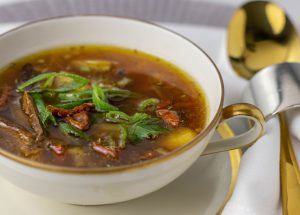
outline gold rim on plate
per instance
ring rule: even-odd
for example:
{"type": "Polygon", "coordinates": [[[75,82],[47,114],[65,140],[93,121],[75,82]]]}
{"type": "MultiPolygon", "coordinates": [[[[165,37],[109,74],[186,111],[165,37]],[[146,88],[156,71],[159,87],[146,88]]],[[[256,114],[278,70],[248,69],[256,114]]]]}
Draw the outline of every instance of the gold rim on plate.
{"type": "MultiPolygon", "coordinates": [[[[229,154],[230,163],[231,167],[231,179],[228,191],[223,203],[216,214],[217,215],[221,215],[221,214],[227,203],[230,199],[234,190],[236,183],[238,175],[241,157],[242,155],[242,150],[240,149],[236,149],[228,152],[229,154]]],[[[224,123],[218,127],[218,132],[222,138],[229,138],[235,136],[234,132],[233,131],[227,123],[224,123]]]]}

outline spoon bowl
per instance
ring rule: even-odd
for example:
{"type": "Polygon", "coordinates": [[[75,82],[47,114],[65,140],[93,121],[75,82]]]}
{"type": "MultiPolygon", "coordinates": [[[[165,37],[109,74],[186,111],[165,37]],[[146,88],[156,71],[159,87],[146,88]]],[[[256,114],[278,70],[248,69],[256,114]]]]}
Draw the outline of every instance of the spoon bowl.
{"type": "Polygon", "coordinates": [[[284,62],[294,62],[300,60],[300,44],[297,32],[290,20],[282,9],[274,3],[263,1],[253,1],[245,4],[234,13],[228,28],[228,51],[230,62],[236,72],[244,78],[249,79],[260,70],[268,66],[284,62]]]}

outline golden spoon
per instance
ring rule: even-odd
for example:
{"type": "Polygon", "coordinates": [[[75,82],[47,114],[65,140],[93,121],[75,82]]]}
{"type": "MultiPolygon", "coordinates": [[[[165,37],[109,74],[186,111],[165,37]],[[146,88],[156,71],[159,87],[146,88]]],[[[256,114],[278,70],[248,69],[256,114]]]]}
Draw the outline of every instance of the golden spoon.
{"type": "MultiPolygon", "coordinates": [[[[297,32],[289,19],[283,10],[277,5],[273,3],[265,1],[254,1],[245,4],[235,12],[229,24],[228,31],[228,53],[231,64],[237,74],[246,79],[251,79],[255,73],[262,69],[271,65],[286,62],[300,62],[300,41],[297,32]]],[[[283,214],[297,214],[300,210],[300,176],[298,166],[290,140],[288,129],[286,122],[284,113],[279,113],[280,120],[281,140],[280,165],[281,185],[283,214]]]]}

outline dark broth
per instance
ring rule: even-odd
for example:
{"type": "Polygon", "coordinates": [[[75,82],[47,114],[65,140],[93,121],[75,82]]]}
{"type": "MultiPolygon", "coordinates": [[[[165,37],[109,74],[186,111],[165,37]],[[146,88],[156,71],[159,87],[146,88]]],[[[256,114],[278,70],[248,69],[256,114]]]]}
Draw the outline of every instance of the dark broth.
{"type": "MultiPolygon", "coordinates": [[[[13,153],[39,162],[62,166],[85,167],[103,167],[116,166],[134,163],[160,156],[168,151],[161,148],[160,143],[165,137],[182,128],[187,128],[195,133],[199,133],[206,125],[208,109],[204,93],[183,71],[171,64],[161,59],[141,52],[136,50],[132,50],[115,47],[87,45],[79,46],[58,48],[45,51],[34,54],[21,59],[11,64],[2,71],[0,77],[0,86],[8,86],[13,88],[13,91],[6,106],[1,110],[0,115],[24,127],[31,132],[34,132],[23,113],[20,103],[20,99],[23,94],[15,91],[16,87],[21,83],[25,81],[21,72],[25,65],[30,65],[34,67],[35,71],[39,73],[64,71],[77,74],[87,78],[93,82],[111,86],[115,86],[121,80],[130,80],[130,82],[118,87],[131,91],[137,94],[124,100],[120,101],[110,101],[111,104],[119,108],[119,110],[133,116],[137,111],[138,104],[144,99],[151,98],[159,99],[161,103],[165,102],[167,105],[163,108],[176,112],[180,120],[179,125],[162,134],[155,138],[147,138],[133,144],[128,142],[125,148],[120,151],[117,159],[108,159],[101,154],[91,149],[90,142],[74,137],[67,136],[60,131],[56,126],[51,125],[46,128],[48,138],[55,138],[61,140],[65,144],[67,148],[63,155],[58,155],[46,146],[40,147],[39,152],[33,156],[26,156],[20,150],[20,145],[10,140],[2,133],[0,127],[0,147],[13,153]],[[113,67],[108,72],[86,71],[86,68],[75,67],[72,63],[77,60],[99,60],[97,59],[106,60],[113,63],[113,67]]],[[[102,119],[104,113],[88,112],[91,123],[89,129],[85,133],[92,136],[109,124],[102,119]]],[[[45,98],[46,105],[56,103],[55,97],[45,98]]],[[[156,117],[155,112],[149,111],[149,115],[156,117]]],[[[163,122],[162,126],[167,127],[163,122]]]]}

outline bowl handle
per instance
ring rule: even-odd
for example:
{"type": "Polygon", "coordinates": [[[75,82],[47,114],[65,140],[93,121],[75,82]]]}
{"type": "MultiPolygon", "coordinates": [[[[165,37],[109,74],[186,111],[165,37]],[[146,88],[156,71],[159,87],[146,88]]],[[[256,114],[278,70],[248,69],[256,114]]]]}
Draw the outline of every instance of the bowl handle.
{"type": "Polygon", "coordinates": [[[216,153],[220,152],[227,151],[252,145],[254,143],[264,134],[265,128],[265,122],[264,117],[261,111],[255,106],[250,104],[244,103],[239,103],[228,106],[223,109],[222,116],[219,126],[220,126],[224,123],[226,123],[230,120],[238,118],[242,118],[250,121],[250,126],[249,130],[248,130],[243,133],[230,138],[216,141],[210,142],[207,147],[201,155],[216,153]]]}

